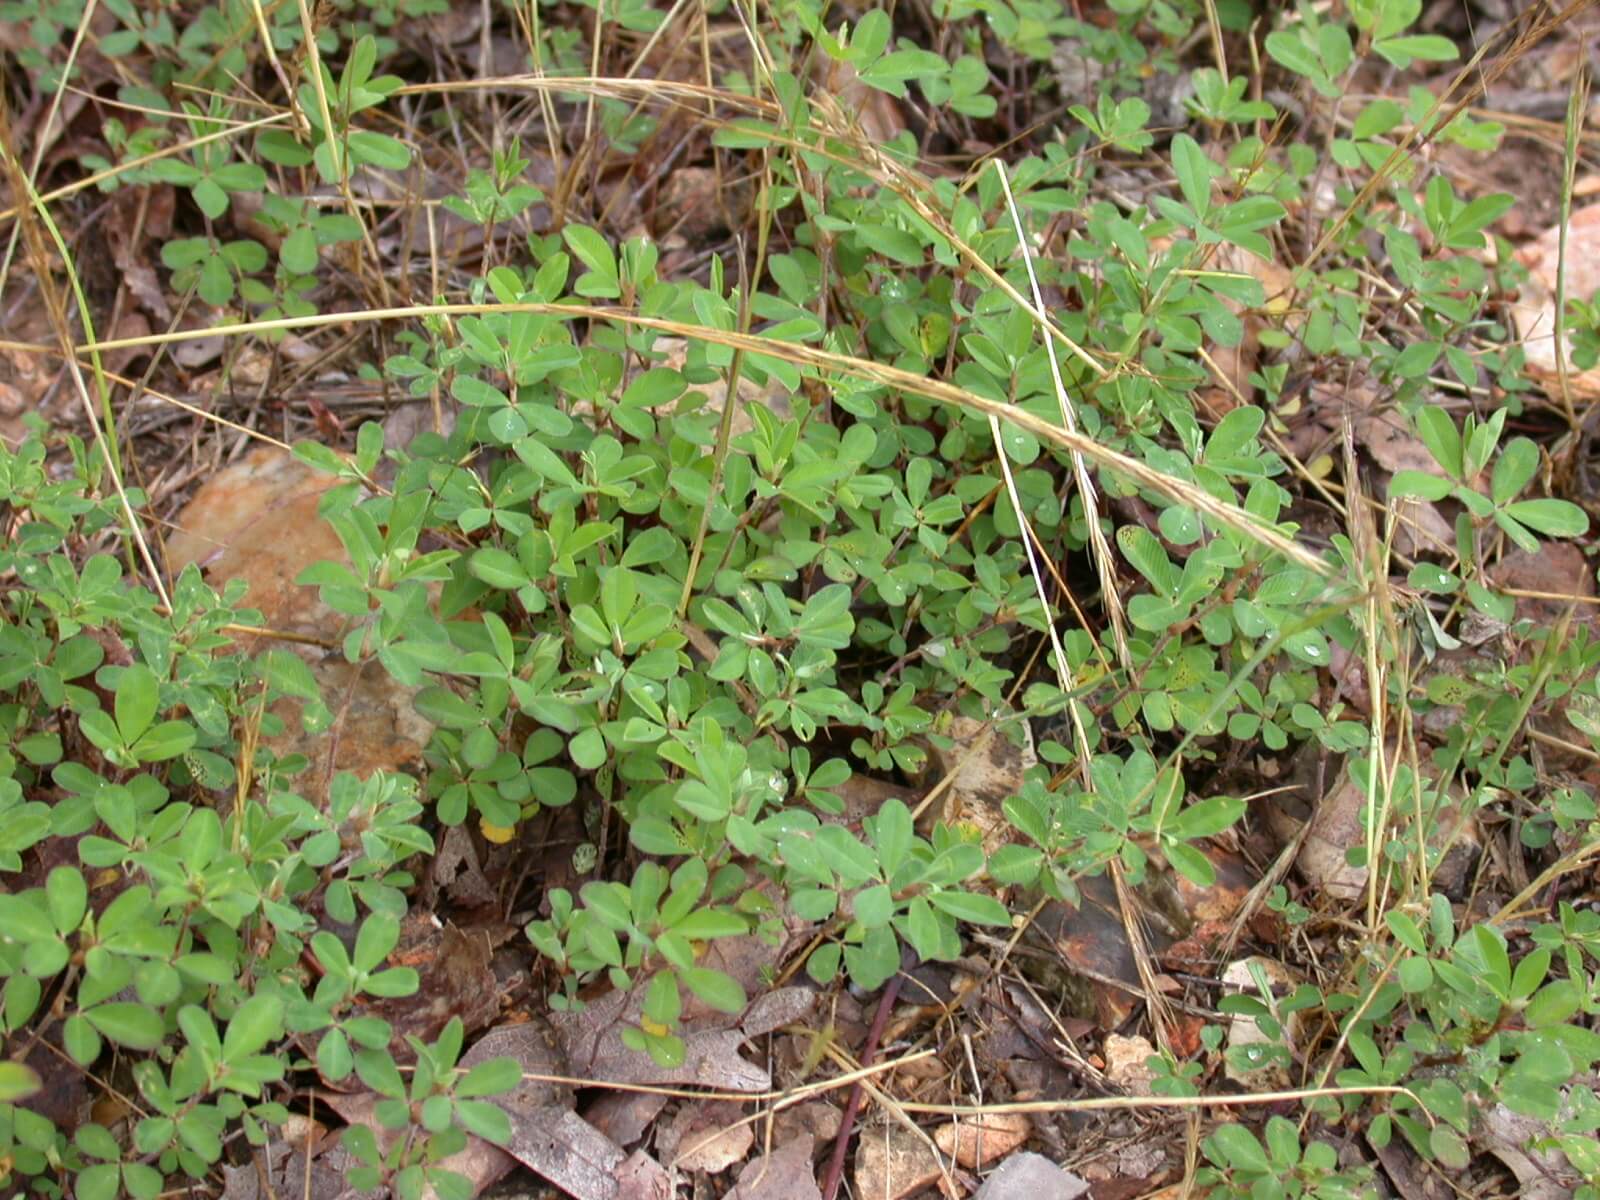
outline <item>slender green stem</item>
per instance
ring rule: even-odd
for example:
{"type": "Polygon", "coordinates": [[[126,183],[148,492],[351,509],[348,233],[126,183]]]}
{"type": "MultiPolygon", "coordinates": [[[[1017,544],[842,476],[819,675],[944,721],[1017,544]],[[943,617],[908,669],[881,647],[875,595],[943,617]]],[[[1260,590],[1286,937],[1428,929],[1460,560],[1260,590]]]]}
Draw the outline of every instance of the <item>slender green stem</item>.
{"type": "MultiPolygon", "coordinates": [[[[733,414],[739,402],[739,386],[745,355],[745,347],[739,346],[734,351],[730,365],[714,454],[713,471],[706,503],[702,511],[685,576],[677,612],[680,620],[686,616],[709,530],[712,512],[720,496],[731,435],[733,414]]],[[[768,181],[764,173],[759,197],[758,238],[754,270],[747,272],[744,255],[739,256],[740,284],[738,327],[741,335],[748,336],[751,322],[751,291],[758,285],[765,259],[770,221],[768,181]]]]}

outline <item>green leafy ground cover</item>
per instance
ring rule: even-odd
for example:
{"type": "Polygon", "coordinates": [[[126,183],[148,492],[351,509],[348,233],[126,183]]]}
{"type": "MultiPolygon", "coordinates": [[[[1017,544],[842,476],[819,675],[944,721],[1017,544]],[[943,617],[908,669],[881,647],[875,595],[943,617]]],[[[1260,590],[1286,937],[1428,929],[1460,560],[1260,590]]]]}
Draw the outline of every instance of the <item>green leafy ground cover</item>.
{"type": "MultiPolygon", "coordinates": [[[[1452,1179],[1493,1178],[1480,1115],[1495,1104],[1533,1119],[1593,1195],[1600,915],[1592,907],[1600,652],[1587,608],[1536,623],[1497,579],[1503,557],[1569,543],[1591,554],[1585,403],[1531,381],[1506,302],[1524,276],[1499,229],[1517,198],[1472,187],[1440,164],[1497,152],[1508,129],[1469,105],[1487,69],[1508,70],[1561,27],[1543,8],[1502,31],[1468,72],[1463,31],[1421,29],[1419,0],[1371,0],[1258,14],[1247,4],[1120,0],[1089,20],[1058,0],[943,0],[892,14],[785,0],[767,7],[492,6],[480,39],[510,45],[521,80],[497,82],[445,37],[461,14],[426,0],[322,6],[8,2],[5,147],[13,234],[5,289],[46,313],[71,410],[0,450],[0,871],[0,1171],[13,1191],[152,1198],[271,1138],[317,1078],[371,1088],[391,1149],[353,1126],[354,1185],[464,1196],[465,1182],[434,1165],[471,1135],[504,1142],[514,1062],[460,1068],[462,1024],[405,1048],[371,1004],[416,991],[417,971],[387,963],[442,830],[514,842],[551,807],[582,807],[579,885],[542,890],[525,938],[549,1006],[574,1007],[600,983],[644,996],[627,1044],[671,1064],[685,1000],[736,1013],[747,989],[701,961],[706,945],[799,918],[817,930],[801,969],[820,987],[877,992],[909,961],[947,961],[1047,899],[1076,904],[1086,879],[1215,881],[1210,847],[1259,825],[1246,765],[1330,756],[1364,789],[1353,899],[1272,877],[1257,900],[1312,969],[1297,990],[1223,993],[1191,1052],[1158,1035],[1157,1095],[1214,1095],[1224,1062],[1293,1073],[1289,1116],[1207,1110],[1191,1182],[1213,1195],[1371,1194],[1374,1151],[1395,1142],[1452,1179]],[[326,729],[340,711],[289,647],[229,653],[258,615],[237,583],[160,570],[162,442],[129,436],[130,396],[177,378],[168,351],[224,325],[230,360],[353,328],[339,356],[388,405],[417,398],[454,417],[388,450],[378,421],[318,427],[291,395],[283,414],[302,460],[338,478],[319,508],[347,554],[301,576],[346,623],[338,652],[410,689],[434,730],[421,778],[341,776],[312,800],[303,759],[266,750],[284,696],[326,729]],[[926,784],[958,717],[1041,738],[998,843],[890,800],[856,825],[836,819],[853,774],[926,784]],[[117,293],[89,263],[93,213],[131,188],[174,204],[154,254],[175,334],[134,335],[144,379],[107,370],[117,293]],[[1375,477],[1344,413],[1316,455],[1290,448],[1309,380],[1367,392],[1420,456],[1375,477]],[[117,1120],[62,1127],[32,1107],[42,1042],[128,1104],[117,1120]],[[714,178],[705,231],[661,228],[624,196],[690,165],[714,178]],[[1501,832],[1495,864],[1457,896],[1434,884],[1462,810],[1501,832]],[[397,254],[398,230],[451,217],[477,249],[430,262],[397,254]],[[1487,625],[1493,646],[1444,684],[1427,665],[1487,625]],[[1430,504],[1448,536],[1410,539],[1399,500],[1430,504]],[[87,94],[48,154],[43,113],[87,94]],[[1264,1040],[1228,1045],[1233,1018],[1253,1019],[1264,1040]],[[783,403],[725,403],[747,384],[783,403]]],[[[1574,296],[1575,372],[1592,359],[1593,307],[1574,296]]],[[[1573,169],[1585,153],[1577,115],[1550,153],[1573,169]]],[[[214,398],[239,421],[252,402],[220,384],[214,398]]]]}

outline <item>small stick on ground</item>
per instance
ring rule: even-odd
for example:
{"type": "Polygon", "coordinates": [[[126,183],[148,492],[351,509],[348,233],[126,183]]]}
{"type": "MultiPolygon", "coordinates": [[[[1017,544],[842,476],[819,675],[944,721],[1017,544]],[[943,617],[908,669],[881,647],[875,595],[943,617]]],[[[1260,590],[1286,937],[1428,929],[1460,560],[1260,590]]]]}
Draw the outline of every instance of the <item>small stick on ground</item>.
{"type": "MultiPolygon", "coordinates": [[[[852,1086],[843,1114],[822,1188],[822,1200],[835,1200],[841,1182],[845,1156],[854,1122],[861,1104],[862,1088],[859,1082],[852,1086]]],[[[875,1056],[890,1013],[897,999],[908,963],[903,963],[902,968],[886,984],[871,1026],[861,1059],[862,1067],[870,1066],[875,1056]]]]}

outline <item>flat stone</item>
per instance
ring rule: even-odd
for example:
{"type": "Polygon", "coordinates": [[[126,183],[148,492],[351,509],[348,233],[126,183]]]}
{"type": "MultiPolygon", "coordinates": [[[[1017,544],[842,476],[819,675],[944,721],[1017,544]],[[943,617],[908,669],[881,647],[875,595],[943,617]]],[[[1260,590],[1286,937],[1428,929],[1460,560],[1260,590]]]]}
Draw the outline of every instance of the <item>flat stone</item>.
{"type": "Polygon", "coordinates": [[[1035,1153],[1023,1152],[1011,1156],[986,1178],[972,1200],[1074,1200],[1088,1192],[1090,1184],[1060,1167],[1043,1156],[1035,1153]]]}

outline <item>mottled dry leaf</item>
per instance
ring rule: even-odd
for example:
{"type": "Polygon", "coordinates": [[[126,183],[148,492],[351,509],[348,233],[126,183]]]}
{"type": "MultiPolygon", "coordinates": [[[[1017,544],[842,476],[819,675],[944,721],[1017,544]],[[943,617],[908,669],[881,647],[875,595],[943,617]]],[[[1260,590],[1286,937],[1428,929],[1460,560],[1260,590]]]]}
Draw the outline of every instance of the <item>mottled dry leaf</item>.
{"type": "Polygon", "coordinates": [[[1153,1072],[1147,1063],[1148,1058],[1156,1053],[1154,1046],[1144,1037],[1126,1037],[1111,1033],[1106,1037],[1103,1050],[1106,1076],[1111,1083],[1132,1095],[1152,1095],[1153,1072]]]}
{"type": "Polygon", "coordinates": [[[442,892],[456,908],[476,908],[494,903],[497,899],[496,892],[484,875],[472,835],[463,825],[446,828],[438,841],[438,850],[429,869],[429,881],[436,892],[442,892]]]}
{"type": "Polygon", "coordinates": [[[277,1137],[265,1147],[251,1147],[249,1159],[242,1166],[224,1165],[223,1200],[277,1200],[288,1195],[303,1200],[351,1200],[380,1194],[354,1191],[345,1184],[345,1174],[359,1164],[321,1125],[293,1115],[277,1137]]]}
{"type": "MultiPolygon", "coordinates": [[[[765,408],[781,421],[792,416],[789,394],[775,379],[764,385],[758,384],[747,372],[742,374],[739,383],[739,402],[731,420],[731,433],[736,437],[755,428],[748,411],[749,406],[758,405],[765,408]]],[[[702,412],[720,418],[727,392],[726,381],[720,379],[711,383],[690,385],[684,395],[652,410],[656,412],[681,411],[696,407],[702,412]]],[[[655,365],[681,371],[687,362],[688,347],[685,339],[662,337],[654,343],[655,350],[666,355],[655,365]]]]}
{"type": "MultiPolygon", "coordinates": [[[[1484,1113],[1481,1135],[1484,1148],[1501,1160],[1518,1180],[1517,1194],[1530,1200],[1567,1200],[1582,1181],[1578,1172],[1561,1152],[1551,1149],[1535,1149],[1539,1142],[1550,1138],[1554,1132],[1551,1125],[1534,1118],[1512,1112],[1504,1104],[1494,1104],[1484,1113]]],[[[1574,1107],[1569,1099],[1564,1106],[1563,1118],[1570,1117],[1574,1107]]]]}
{"type": "Polygon", "coordinates": [[[403,921],[401,941],[387,961],[393,966],[408,966],[418,971],[419,987],[412,995],[372,1002],[368,1010],[390,1022],[394,1029],[393,1052],[405,1062],[412,1058],[406,1035],[432,1042],[452,1018],[460,1018],[469,1037],[484,1029],[499,1013],[499,983],[490,966],[494,946],[503,939],[509,927],[461,929],[450,923],[441,924],[432,914],[413,912],[403,921]]]}
{"type": "MultiPolygon", "coordinates": [[[[1525,351],[1527,370],[1550,397],[1560,399],[1560,383],[1554,333],[1556,322],[1555,297],[1558,277],[1560,225],[1549,228],[1517,252],[1516,257],[1530,271],[1530,278],[1523,286],[1512,313],[1525,351]]],[[[1566,263],[1566,296],[1586,300],[1600,287],[1600,205],[1589,205],[1572,212],[1568,229],[1566,263]]],[[[1571,366],[1570,338],[1566,348],[1569,393],[1577,400],[1600,400],[1600,366],[1580,372],[1571,366]]]]}
{"type": "MultiPolygon", "coordinates": [[[[1137,962],[1118,910],[1118,903],[1112,883],[1103,876],[1081,880],[1083,903],[1077,909],[1052,900],[1040,911],[1025,938],[1031,942],[1045,941],[1039,951],[1048,957],[1036,961],[1041,984],[1063,1000],[1068,1015],[1096,1018],[1102,1029],[1121,1028],[1139,1004],[1142,985],[1137,962]]],[[[1165,944],[1153,936],[1153,950],[1161,951],[1165,944]]]]}
{"type": "Polygon", "coordinates": [[[656,1160],[640,1150],[636,1150],[617,1166],[614,1173],[617,1185],[616,1200],[670,1200],[673,1194],[672,1177],[656,1160]]]}
{"type": "Polygon", "coordinates": [[[801,1134],[781,1144],[769,1154],[757,1157],[741,1170],[737,1186],[729,1194],[726,1200],[821,1200],[813,1163],[815,1143],[810,1134],[801,1134]]]}
{"type": "Polygon", "coordinates": [[[941,776],[955,772],[942,806],[942,819],[975,827],[981,835],[986,853],[993,853],[1013,838],[1011,828],[1002,811],[1003,803],[1022,789],[1024,773],[1038,762],[1029,724],[1020,722],[1021,745],[993,723],[966,717],[955,717],[947,734],[955,743],[950,752],[934,752],[934,762],[941,776]]]}
{"type": "Polygon", "coordinates": [[[868,1200],[903,1200],[942,1177],[943,1171],[935,1151],[922,1137],[898,1125],[887,1125],[879,1128],[866,1130],[860,1136],[854,1162],[854,1177],[857,1195],[868,1200]]]}
{"type": "MultiPolygon", "coordinates": [[[[505,1176],[517,1162],[499,1148],[476,1137],[469,1137],[466,1147],[436,1165],[466,1177],[474,1196],[505,1176]]],[[[375,1115],[378,1098],[374,1093],[345,1094],[325,1093],[319,1098],[350,1125],[363,1125],[371,1129],[380,1147],[386,1151],[400,1135],[380,1125],[375,1115]]],[[[289,1163],[282,1182],[269,1191],[259,1192],[259,1200],[274,1200],[285,1195],[302,1196],[303,1157],[297,1155],[289,1163]]],[[[320,1190],[317,1200],[333,1200],[342,1194],[344,1171],[354,1164],[341,1148],[335,1147],[325,1158],[336,1172],[338,1190],[320,1190]]],[[[239,1195],[238,1200],[258,1200],[258,1193],[249,1191],[239,1195]]],[[[427,1200],[435,1196],[431,1188],[424,1193],[427,1200]]],[[[248,1187],[248,1181],[240,1180],[240,1187],[248,1187]]],[[[323,1188],[333,1187],[331,1179],[323,1188]]],[[[607,1196],[595,1200],[611,1200],[607,1196]]],[[[228,1179],[232,1187],[234,1177],[228,1179]]]]}
{"type": "Polygon", "coordinates": [[[754,1127],[744,1119],[741,1106],[730,1102],[691,1102],[683,1103],[670,1123],[657,1134],[657,1152],[666,1165],[686,1171],[717,1174],[743,1160],[754,1144],[754,1127]]]}
{"type": "MultiPolygon", "coordinates": [[[[302,571],[320,560],[347,561],[342,544],[317,511],[322,496],[336,482],[275,447],[262,447],[206,482],[176,519],[176,531],[166,539],[168,565],[174,574],[190,563],[198,564],[215,587],[235,578],[246,581],[245,605],[261,610],[267,628],[336,645],[349,619],[323,605],[317,590],[294,583],[302,571]]],[[[374,664],[349,664],[340,653],[298,646],[316,674],[323,701],[336,716],[334,731],[303,728],[304,703],[294,698],[281,699],[272,710],[285,721],[285,734],[269,743],[277,754],[304,753],[312,762],[303,778],[309,800],[319,801],[334,771],[349,770],[363,776],[379,769],[397,771],[418,766],[433,729],[414,709],[414,691],[399,686],[374,664]]],[[[241,648],[252,653],[264,648],[265,638],[241,637],[241,648]]]]}
{"type": "Polygon", "coordinates": [[[583,1117],[603,1133],[621,1146],[629,1146],[639,1141],[669,1100],[669,1096],[652,1092],[612,1091],[600,1097],[584,1109],[583,1117]]]}
{"type": "Polygon", "coordinates": [[[599,1083],[666,1085],[700,1085],[715,1089],[744,1092],[764,1091],[772,1085],[769,1073],[744,1059],[738,1050],[751,1035],[735,1025],[736,1017],[720,1015],[721,1027],[710,1027],[710,1023],[684,1032],[685,1058],[682,1067],[662,1068],[648,1054],[626,1048],[620,1038],[625,1022],[638,1020],[641,1001],[637,993],[632,999],[615,991],[589,1003],[578,1013],[554,1013],[551,1020],[566,1056],[576,1074],[599,1083]]]}
{"type": "Polygon", "coordinates": [[[262,611],[268,628],[317,636],[336,631],[343,618],[322,604],[315,589],[294,584],[294,578],[309,565],[322,560],[345,561],[344,549],[333,529],[317,515],[318,502],[338,480],[307,467],[287,451],[264,445],[218,473],[200,487],[175,521],[175,531],[165,538],[169,568],[175,576],[188,563],[197,563],[217,587],[236,577],[249,585],[244,604],[262,611]]]}
{"type": "Polygon", "coordinates": [[[934,1141],[941,1151],[952,1157],[963,1166],[975,1169],[988,1168],[1008,1156],[1026,1141],[1031,1131],[1031,1124],[1025,1114],[1001,1112],[978,1115],[939,1127],[934,1133],[934,1141]]]}
{"type": "MultiPolygon", "coordinates": [[[[1260,991],[1255,979],[1256,970],[1261,973],[1275,996],[1282,997],[1293,991],[1301,980],[1279,961],[1263,956],[1254,956],[1228,964],[1220,978],[1231,990],[1260,999],[1260,991]]],[[[1280,1090],[1290,1086],[1291,1080],[1286,1066],[1275,1063],[1253,1070],[1242,1070],[1229,1055],[1224,1066],[1227,1078],[1255,1090],[1280,1090]]],[[[1241,1015],[1232,1018],[1229,1030],[1229,1045],[1234,1048],[1270,1045],[1276,1041],[1261,1030],[1253,1017],[1241,1015]]],[[[1284,1032],[1292,1046],[1299,1028],[1298,1015],[1290,1015],[1284,1032]]]]}

